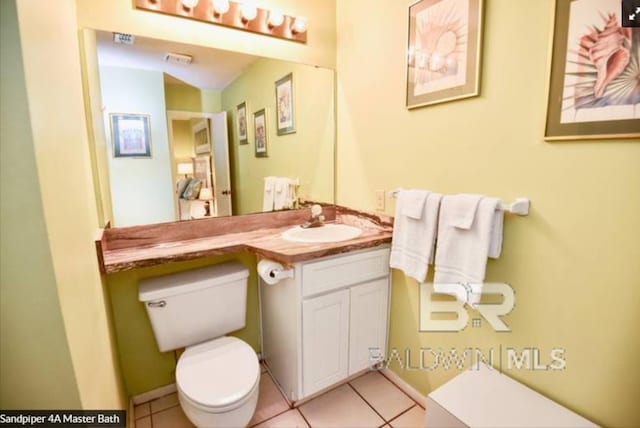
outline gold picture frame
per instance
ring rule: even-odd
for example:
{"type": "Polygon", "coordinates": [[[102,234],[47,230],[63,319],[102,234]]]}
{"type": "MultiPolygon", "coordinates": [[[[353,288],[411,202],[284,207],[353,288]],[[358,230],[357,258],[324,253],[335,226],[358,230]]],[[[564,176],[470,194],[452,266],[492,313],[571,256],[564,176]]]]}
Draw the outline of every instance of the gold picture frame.
{"type": "Polygon", "coordinates": [[[554,7],[554,27],[549,65],[549,79],[545,133],[545,141],[566,141],[571,140],[640,138],[640,109],[634,107],[640,103],[640,95],[632,93],[634,87],[628,79],[638,79],[638,70],[630,70],[631,66],[640,69],[640,28],[622,27],[621,0],[606,0],[606,6],[595,10],[582,0],[556,0],[554,7]],[[605,43],[612,34],[621,41],[615,52],[604,57],[590,55],[590,50],[597,48],[599,43],[605,43]],[[615,73],[611,73],[611,62],[629,56],[629,61],[623,68],[620,62],[615,73]],[[610,63],[607,67],[598,66],[603,59],[610,63]],[[602,35],[606,27],[607,33],[602,35]]]}
{"type": "Polygon", "coordinates": [[[406,108],[411,109],[476,96],[480,94],[482,33],[484,0],[420,0],[409,6],[409,20],[406,85],[406,108]]]}

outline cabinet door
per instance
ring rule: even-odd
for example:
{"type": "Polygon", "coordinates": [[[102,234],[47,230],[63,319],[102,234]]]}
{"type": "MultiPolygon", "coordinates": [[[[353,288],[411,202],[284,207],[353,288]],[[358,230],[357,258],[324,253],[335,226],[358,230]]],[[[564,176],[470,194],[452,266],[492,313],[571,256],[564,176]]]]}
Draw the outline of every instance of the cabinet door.
{"type": "Polygon", "coordinates": [[[350,339],[349,362],[349,376],[372,365],[377,361],[369,359],[371,353],[380,352],[381,357],[386,356],[389,278],[387,277],[350,288],[350,339]]]}
{"type": "Polygon", "coordinates": [[[348,369],[349,325],[349,290],[344,290],[303,301],[303,373],[304,397],[346,378],[348,369]]]}

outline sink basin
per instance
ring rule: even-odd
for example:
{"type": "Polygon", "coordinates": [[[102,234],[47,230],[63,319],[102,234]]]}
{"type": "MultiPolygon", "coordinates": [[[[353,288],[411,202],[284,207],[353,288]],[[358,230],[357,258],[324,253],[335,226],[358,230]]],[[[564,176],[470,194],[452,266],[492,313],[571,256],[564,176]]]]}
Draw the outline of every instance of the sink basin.
{"type": "Polygon", "coordinates": [[[294,242],[313,243],[321,243],[338,242],[353,239],[361,235],[362,234],[362,230],[356,227],[342,224],[325,224],[324,226],[313,228],[303,228],[299,226],[286,230],[282,235],[283,239],[294,242]]]}

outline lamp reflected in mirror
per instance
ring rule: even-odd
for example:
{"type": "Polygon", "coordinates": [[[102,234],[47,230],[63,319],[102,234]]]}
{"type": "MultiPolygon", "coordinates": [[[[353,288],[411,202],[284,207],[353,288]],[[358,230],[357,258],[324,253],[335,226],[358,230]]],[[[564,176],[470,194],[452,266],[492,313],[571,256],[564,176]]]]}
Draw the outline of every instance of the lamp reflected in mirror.
{"type": "Polygon", "coordinates": [[[178,166],[178,171],[177,171],[179,175],[184,175],[185,179],[189,177],[187,176],[193,174],[193,164],[191,163],[179,163],[178,166]]]}
{"type": "Polygon", "coordinates": [[[204,216],[207,217],[211,216],[211,202],[213,199],[213,193],[211,188],[201,188],[198,200],[205,201],[204,207],[205,213],[204,211],[204,216]]]}

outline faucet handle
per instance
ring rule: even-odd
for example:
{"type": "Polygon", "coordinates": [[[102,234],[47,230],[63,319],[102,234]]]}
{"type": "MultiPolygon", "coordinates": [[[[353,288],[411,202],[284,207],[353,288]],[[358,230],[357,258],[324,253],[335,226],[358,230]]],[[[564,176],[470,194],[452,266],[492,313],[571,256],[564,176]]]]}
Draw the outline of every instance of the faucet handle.
{"type": "Polygon", "coordinates": [[[312,217],[317,217],[321,215],[323,210],[321,206],[317,204],[315,204],[311,206],[311,213],[312,217]]]}

